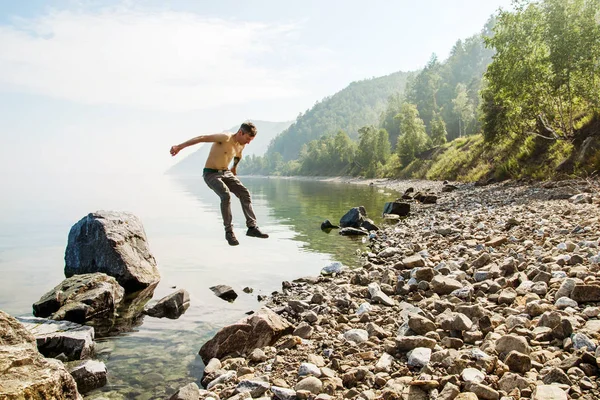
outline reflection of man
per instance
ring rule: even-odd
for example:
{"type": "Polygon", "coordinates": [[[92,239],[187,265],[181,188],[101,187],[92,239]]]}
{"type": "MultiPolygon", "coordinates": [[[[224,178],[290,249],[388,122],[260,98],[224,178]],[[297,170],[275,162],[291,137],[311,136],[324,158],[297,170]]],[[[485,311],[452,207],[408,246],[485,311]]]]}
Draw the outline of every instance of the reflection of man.
{"type": "Polygon", "coordinates": [[[246,235],[261,238],[268,238],[267,234],[261,232],[257,226],[256,218],[252,208],[250,193],[237,177],[237,165],[241,159],[244,147],[253,140],[257,132],[256,128],[252,122],[244,122],[236,133],[222,133],[198,136],[183,143],[171,147],[170,152],[173,157],[183,149],[201,142],[213,142],[212,146],[203,171],[203,176],[206,183],[221,199],[221,210],[225,231],[225,236],[230,246],[234,246],[239,244],[233,231],[230,196],[230,192],[236,195],[240,200],[248,229],[246,235]],[[230,171],[228,167],[233,159],[233,166],[230,171]]]}

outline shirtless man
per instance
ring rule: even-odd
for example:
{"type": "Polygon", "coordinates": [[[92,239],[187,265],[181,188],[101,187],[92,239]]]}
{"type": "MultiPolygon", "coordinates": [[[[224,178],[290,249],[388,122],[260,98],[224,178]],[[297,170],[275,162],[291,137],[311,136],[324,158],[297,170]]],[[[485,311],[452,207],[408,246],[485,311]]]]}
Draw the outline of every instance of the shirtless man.
{"type": "Polygon", "coordinates": [[[268,234],[261,232],[257,226],[256,218],[251,203],[250,193],[237,177],[237,166],[242,157],[242,152],[245,146],[253,140],[257,132],[255,125],[250,122],[244,122],[236,133],[221,133],[198,136],[183,143],[171,147],[170,152],[173,157],[185,148],[203,142],[213,142],[212,146],[203,171],[203,176],[206,183],[221,199],[220,205],[225,229],[225,237],[231,247],[239,244],[233,231],[230,195],[232,193],[237,196],[240,200],[248,229],[246,235],[261,238],[268,238],[268,234]],[[233,165],[230,171],[228,167],[233,159],[233,165]]]}

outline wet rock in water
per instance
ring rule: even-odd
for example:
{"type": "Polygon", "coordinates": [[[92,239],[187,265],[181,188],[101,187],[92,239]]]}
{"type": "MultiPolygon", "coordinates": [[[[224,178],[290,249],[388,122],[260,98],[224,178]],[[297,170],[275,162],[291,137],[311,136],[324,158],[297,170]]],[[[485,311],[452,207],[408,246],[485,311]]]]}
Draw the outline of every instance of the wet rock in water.
{"type": "Polygon", "coordinates": [[[330,263],[321,269],[321,274],[323,275],[340,274],[345,268],[341,262],[335,262],[330,263]]]}
{"type": "Polygon", "coordinates": [[[87,361],[75,363],[69,366],[69,371],[75,380],[77,384],[78,391],[82,394],[84,394],[92,390],[105,386],[107,382],[107,370],[105,365],[103,362],[92,360],[85,360],[87,361]]]}
{"type": "Polygon", "coordinates": [[[82,398],[78,392],[75,381],[61,361],[45,358],[38,352],[35,338],[26,328],[13,317],[0,310],[0,371],[2,371],[0,386],[0,398],[13,399],[69,399],[78,400],[82,398]]]}
{"type": "Polygon", "coordinates": [[[346,228],[342,228],[339,230],[339,234],[343,236],[354,236],[369,235],[368,231],[361,229],[349,227],[344,227],[346,228]]]}
{"type": "Polygon", "coordinates": [[[185,289],[181,289],[161,299],[154,305],[146,309],[145,313],[150,316],[160,318],[166,317],[170,319],[176,319],[184,313],[190,305],[189,300],[189,294],[185,289]]]}
{"type": "Polygon", "coordinates": [[[123,299],[118,306],[116,312],[110,316],[105,314],[98,318],[94,318],[86,322],[86,324],[94,327],[96,338],[100,338],[133,331],[137,327],[141,325],[145,316],[144,311],[146,304],[152,299],[156,285],[152,285],[140,291],[132,293],[126,293],[123,299]]]}
{"type": "Polygon", "coordinates": [[[174,394],[168,400],[198,400],[201,395],[200,389],[196,383],[193,382],[181,388],[174,394]]]}
{"type": "Polygon", "coordinates": [[[219,285],[211,287],[210,286],[210,290],[218,297],[224,300],[229,301],[234,301],[238,296],[236,292],[235,292],[233,288],[227,285],[219,285]]]}
{"type": "Polygon", "coordinates": [[[373,221],[371,219],[365,218],[364,218],[360,226],[360,228],[366,229],[368,231],[378,231],[381,229],[376,225],[375,225],[373,221]]]}
{"type": "Polygon", "coordinates": [[[255,314],[245,318],[239,322],[225,327],[219,330],[214,337],[205,343],[199,351],[200,356],[205,363],[212,358],[221,358],[227,355],[236,354],[245,354],[250,352],[254,349],[272,345],[282,336],[289,333],[293,330],[293,326],[287,321],[268,309],[263,307],[255,314]]]}
{"type": "Polygon", "coordinates": [[[65,254],[65,276],[70,277],[74,275],[101,272],[116,278],[120,285],[124,287],[127,292],[135,292],[159,282],[160,278],[155,258],[150,251],[143,226],[139,218],[131,213],[110,211],[99,211],[89,214],[74,225],[69,232],[67,248],[65,254]]]}
{"type": "Polygon", "coordinates": [[[426,193],[417,192],[413,197],[416,200],[424,204],[433,204],[437,203],[438,197],[434,195],[426,193]]]}
{"type": "Polygon", "coordinates": [[[33,304],[33,314],[38,317],[46,317],[56,320],[66,320],[78,323],[83,323],[101,315],[111,316],[123,298],[124,291],[114,278],[103,273],[92,273],[88,274],[76,275],[66,279],[50,291],[41,297],[39,301],[33,304]]]}
{"type": "Polygon", "coordinates": [[[340,220],[339,226],[342,228],[346,228],[348,227],[359,229],[366,215],[365,207],[354,207],[347,212],[340,220]]]}
{"type": "Polygon", "coordinates": [[[339,226],[333,225],[328,219],[321,223],[321,230],[339,229],[339,226]]]}
{"type": "Polygon", "coordinates": [[[92,357],[94,349],[94,328],[67,321],[56,321],[42,318],[30,317],[19,317],[17,319],[27,330],[33,334],[36,340],[38,350],[46,357],[56,357],[62,354],[68,361],[79,360],[92,357]]]}
{"type": "Polygon", "coordinates": [[[402,217],[407,216],[410,212],[410,204],[405,202],[389,202],[384,205],[383,214],[386,215],[397,215],[402,217]]]}

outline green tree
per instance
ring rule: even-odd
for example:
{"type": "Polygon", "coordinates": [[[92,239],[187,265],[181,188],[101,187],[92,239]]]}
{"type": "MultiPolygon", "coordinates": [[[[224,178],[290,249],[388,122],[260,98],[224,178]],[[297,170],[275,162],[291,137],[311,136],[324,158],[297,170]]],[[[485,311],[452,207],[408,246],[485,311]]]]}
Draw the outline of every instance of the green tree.
{"type": "Polygon", "coordinates": [[[473,120],[474,116],[474,109],[473,105],[468,96],[466,88],[464,84],[458,83],[456,90],[456,97],[452,101],[454,111],[458,117],[459,125],[459,136],[463,136],[466,131],[466,126],[473,120]]]}
{"type": "Polygon", "coordinates": [[[373,126],[366,126],[359,129],[359,141],[356,160],[360,168],[360,172],[367,177],[372,177],[376,176],[380,168],[387,163],[391,152],[391,146],[389,142],[389,135],[385,129],[378,129],[373,126]]]}
{"type": "Polygon", "coordinates": [[[430,136],[432,144],[435,146],[443,145],[447,140],[447,135],[446,126],[444,121],[440,114],[436,114],[433,119],[431,125],[431,132],[430,136]]]}
{"type": "Polygon", "coordinates": [[[401,133],[396,150],[401,162],[405,166],[415,159],[417,154],[425,150],[428,145],[429,139],[426,133],[424,121],[419,117],[419,113],[415,105],[408,103],[404,103],[397,117],[400,123],[400,129],[401,133]]]}
{"type": "Polygon", "coordinates": [[[501,11],[498,15],[493,37],[486,38],[487,45],[496,49],[496,54],[485,75],[488,85],[482,90],[484,134],[488,141],[510,132],[534,134],[553,139],[569,139],[573,137],[576,117],[598,112],[600,101],[600,0],[545,0],[537,1],[525,0],[515,2],[515,12],[501,11]]]}

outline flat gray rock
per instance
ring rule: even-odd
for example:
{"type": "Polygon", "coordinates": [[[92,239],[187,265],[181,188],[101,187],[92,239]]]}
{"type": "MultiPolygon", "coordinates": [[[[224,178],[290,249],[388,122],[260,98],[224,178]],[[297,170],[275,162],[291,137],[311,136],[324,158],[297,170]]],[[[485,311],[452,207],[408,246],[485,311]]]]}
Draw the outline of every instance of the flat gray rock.
{"type": "Polygon", "coordinates": [[[43,318],[29,317],[19,317],[17,319],[27,330],[33,334],[36,340],[38,349],[45,357],[56,357],[62,354],[66,356],[68,360],[79,360],[88,358],[93,355],[94,345],[94,328],[67,321],[57,321],[43,318]]]}

